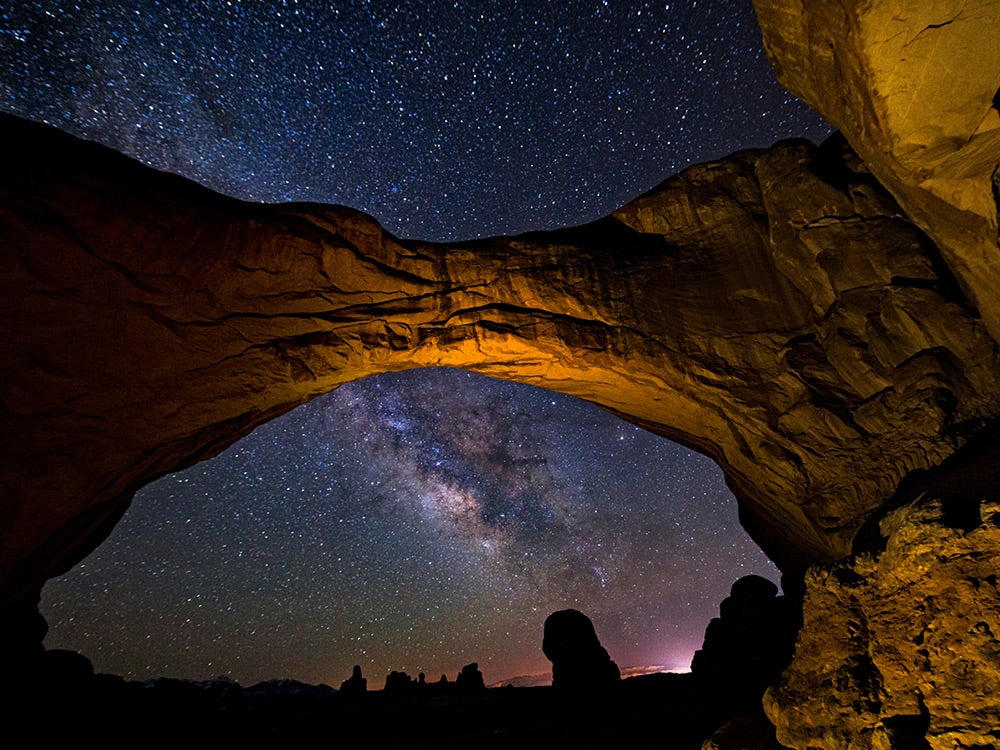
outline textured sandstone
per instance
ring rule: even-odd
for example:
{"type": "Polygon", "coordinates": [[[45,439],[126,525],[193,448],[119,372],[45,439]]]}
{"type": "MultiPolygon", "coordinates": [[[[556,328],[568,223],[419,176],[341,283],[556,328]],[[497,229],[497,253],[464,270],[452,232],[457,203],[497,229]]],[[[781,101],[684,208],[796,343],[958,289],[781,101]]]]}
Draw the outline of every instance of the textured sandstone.
{"type": "MultiPolygon", "coordinates": [[[[979,494],[960,503],[983,500],[981,524],[952,527],[933,503],[899,511],[882,525],[890,537],[886,551],[809,574],[805,620],[794,662],[768,704],[782,741],[799,748],[993,748],[1000,745],[998,634],[996,492],[998,458],[992,450],[981,450],[958,471],[915,473],[903,484],[924,483],[927,498],[946,498],[944,516],[954,515],[955,492],[975,482],[979,494]]],[[[839,128],[875,175],[899,201],[909,218],[926,231],[995,338],[1000,332],[1000,252],[997,245],[1000,192],[1000,3],[996,0],[891,0],[883,3],[866,0],[755,0],[766,49],[781,82],[839,128]]],[[[860,549],[871,543],[868,531],[855,540],[860,549]]],[[[995,432],[983,444],[997,444],[995,432]]]]}
{"type": "Polygon", "coordinates": [[[771,555],[789,568],[847,555],[855,532],[911,470],[936,465],[1000,408],[995,344],[930,245],[846,146],[834,139],[822,149],[797,141],[690,169],[590,227],[444,246],[397,240],[356,210],[312,205],[263,206],[236,202],[50,130],[4,117],[0,175],[3,270],[0,304],[5,370],[0,405],[3,508],[0,512],[0,591],[9,602],[30,595],[45,578],[71,565],[103,539],[137,487],[162,474],[214,454],[259,424],[345,382],[379,372],[431,365],[459,366],[571,393],[709,453],[721,463],[740,500],[743,523],[771,555]]]}
{"type": "Polygon", "coordinates": [[[1000,742],[1000,591],[1000,501],[956,504],[924,499],[890,513],[880,525],[887,538],[884,552],[862,555],[829,567],[812,569],[807,576],[803,623],[792,664],[778,685],[769,692],[764,703],[782,744],[803,750],[818,748],[865,750],[872,748],[996,748],[1000,742]]]}
{"type": "Polygon", "coordinates": [[[882,183],[889,188],[912,220],[924,229],[935,242],[995,336],[1000,336],[1000,274],[997,209],[1000,153],[1000,0],[754,0],[767,52],[782,84],[817,110],[844,135],[882,183]]]}

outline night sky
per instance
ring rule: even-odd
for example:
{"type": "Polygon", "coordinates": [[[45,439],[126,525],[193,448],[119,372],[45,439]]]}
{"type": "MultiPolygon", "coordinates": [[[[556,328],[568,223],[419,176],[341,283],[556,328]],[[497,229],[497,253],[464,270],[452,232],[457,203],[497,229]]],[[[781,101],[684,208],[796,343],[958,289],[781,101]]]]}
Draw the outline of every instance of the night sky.
{"type": "MultiPolygon", "coordinates": [[[[276,676],[337,685],[358,662],[375,688],[391,668],[452,677],[463,664],[477,660],[488,682],[549,669],[540,647],[543,618],[556,608],[575,607],[590,615],[611,655],[622,666],[685,667],[733,580],[752,571],[776,579],[778,573],[738,526],[735,503],[713,462],[571,398],[453,370],[424,370],[354,382],[258,429],[223,455],[145,487],[108,541],[75,570],[46,586],[41,607],[51,627],[46,646],[81,650],[102,670],[134,678],[230,676],[245,684],[276,676]]],[[[822,140],[829,126],[773,82],[749,2],[572,0],[556,2],[279,2],[148,0],[141,2],[0,2],[0,108],[102,143],[243,200],[337,202],[367,211],[398,236],[449,241],[580,224],[604,215],[688,165],[796,135],[822,140]]]]}

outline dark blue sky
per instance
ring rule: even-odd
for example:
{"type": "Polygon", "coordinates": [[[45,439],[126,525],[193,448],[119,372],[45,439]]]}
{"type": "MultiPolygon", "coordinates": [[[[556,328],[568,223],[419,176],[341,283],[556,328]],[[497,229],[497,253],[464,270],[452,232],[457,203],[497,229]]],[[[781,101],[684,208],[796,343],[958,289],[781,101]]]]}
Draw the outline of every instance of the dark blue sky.
{"type": "MultiPolygon", "coordinates": [[[[749,572],[775,574],[737,525],[735,504],[712,462],[567,397],[453,371],[422,371],[352,383],[259,429],[222,456],[145,488],[108,543],[42,595],[51,630],[47,645],[82,649],[100,669],[140,677],[162,674],[200,678],[227,672],[244,683],[277,675],[337,683],[359,662],[376,685],[389,669],[452,673],[476,660],[490,681],[548,667],[540,651],[541,625],[549,611],[571,605],[589,613],[618,663],[685,665],[734,578],[749,572]]],[[[365,210],[399,236],[446,240],[580,224],[604,215],[685,166],[794,135],[822,139],[829,126],[773,82],[749,2],[572,0],[565,2],[145,2],[0,2],[0,108],[110,145],[146,162],[247,200],[336,202],[365,210]]]]}

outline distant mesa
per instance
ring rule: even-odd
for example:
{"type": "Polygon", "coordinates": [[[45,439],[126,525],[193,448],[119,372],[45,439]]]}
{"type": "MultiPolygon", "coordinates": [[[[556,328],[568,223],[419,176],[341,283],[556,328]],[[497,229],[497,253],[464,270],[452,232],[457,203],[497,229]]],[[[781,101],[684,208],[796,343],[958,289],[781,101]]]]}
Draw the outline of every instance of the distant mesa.
{"type": "Polygon", "coordinates": [[[551,685],[551,671],[539,674],[523,675],[505,679],[491,683],[488,687],[493,688],[511,687],[516,688],[525,688],[546,687],[551,685]]]}
{"type": "Polygon", "coordinates": [[[360,665],[355,665],[352,672],[352,676],[341,683],[340,692],[345,695],[359,695],[367,692],[367,679],[363,677],[360,665]]]}
{"type": "Polygon", "coordinates": [[[576,610],[568,609],[555,612],[547,618],[544,625],[543,652],[552,663],[552,686],[559,690],[570,692],[588,692],[611,688],[620,683],[621,677],[619,669],[599,640],[592,622],[587,616],[576,610]]]}
{"type": "MultiPolygon", "coordinates": [[[[237,693],[244,699],[260,699],[264,701],[275,701],[280,699],[293,700],[309,698],[329,698],[336,695],[336,691],[330,686],[323,684],[315,685],[292,679],[273,679],[260,682],[245,688],[240,688],[239,684],[231,681],[232,686],[232,692],[237,693]]],[[[208,683],[197,683],[203,687],[208,687],[208,683]]],[[[213,681],[218,684],[219,680],[213,681]]]]}

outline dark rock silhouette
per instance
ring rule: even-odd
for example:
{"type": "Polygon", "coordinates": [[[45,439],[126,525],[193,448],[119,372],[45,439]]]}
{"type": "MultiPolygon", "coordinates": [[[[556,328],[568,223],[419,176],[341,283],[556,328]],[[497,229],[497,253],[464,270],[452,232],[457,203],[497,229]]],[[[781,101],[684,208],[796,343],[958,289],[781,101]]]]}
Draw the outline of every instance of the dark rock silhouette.
{"type": "Polygon", "coordinates": [[[3,666],[4,675],[6,679],[29,680],[38,674],[45,650],[42,644],[48,630],[48,624],[37,608],[39,597],[35,596],[13,604],[0,603],[0,662],[3,666]]]}
{"type": "Polygon", "coordinates": [[[767,579],[752,574],[733,583],[730,594],[720,605],[720,617],[712,619],[706,629],[703,647],[693,657],[691,668],[705,694],[727,711],[759,711],[761,697],[766,687],[775,681],[790,661],[799,622],[798,608],[785,597],[778,595],[778,587],[767,579]]]}
{"type": "Polygon", "coordinates": [[[389,674],[386,679],[384,690],[385,693],[392,693],[405,692],[411,690],[415,685],[414,680],[406,673],[393,670],[389,674]]]}
{"type": "MultiPolygon", "coordinates": [[[[190,746],[193,728],[198,732],[197,746],[260,745],[277,741],[288,747],[326,747],[334,735],[344,744],[365,736],[377,747],[435,748],[564,747],[667,747],[678,750],[696,750],[715,727],[706,725],[690,690],[691,675],[658,675],[663,680],[628,679],[609,699],[606,693],[595,693],[591,703],[583,696],[561,694],[549,687],[462,692],[453,681],[384,695],[377,689],[355,699],[324,685],[308,685],[287,679],[271,680],[243,688],[227,678],[193,682],[166,678],[139,682],[98,674],[81,683],[54,683],[47,689],[22,690],[22,684],[8,686],[18,700],[4,702],[7,731],[40,738],[38,747],[78,747],[82,744],[100,747],[134,746],[137,738],[155,732],[160,745],[190,746]],[[664,746],[664,726],[669,727],[670,741],[664,746]]],[[[50,659],[82,677],[88,670],[85,662],[65,652],[50,659]]]]}
{"type": "Polygon", "coordinates": [[[457,675],[456,682],[457,689],[462,692],[474,692],[484,690],[485,686],[483,674],[478,670],[478,663],[474,662],[463,667],[460,673],[457,675]]]}
{"type": "MultiPolygon", "coordinates": [[[[273,701],[280,699],[287,700],[315,697],[321,697],[328,698],[336,695],[336,691],[331,687],[325,684],[313,685],[292,679],[272,679],[259,682],[240,690],[243,697],[253,699],[263,699],[273,701]]],[[[356,668],[359,674],[361,668],[356,668]]],[[[367,683],[362,677],[362,683],[367,683]]],[[[350,681],[349,678],[342,686],[350,681]]]]}
{"type": "Polygon", "coordinates": [[[552,664],[553,688],[573,692],[585,692],[606,689],[620,683],[620,670],[598,639],[592,621],[578,610],[568,609],[553,613],[545,620],[542,650],[552,664]]]}
{"type": "Polygon", "coordinates": [[[359,665],[355,665],[352,672],[352,676],[341,683],[340,692],[346,695],[359,695],[367,692],[367,680],[362,676],[362,672],[359,665]]]}
{"type": "Polygon", "coordinates": [[[45,650],[41,663],[46,679],[66,683],[81,684],[86,682],[94,676],[93,665],[87,657],[75,651],[59,649],[45,650]]]}

